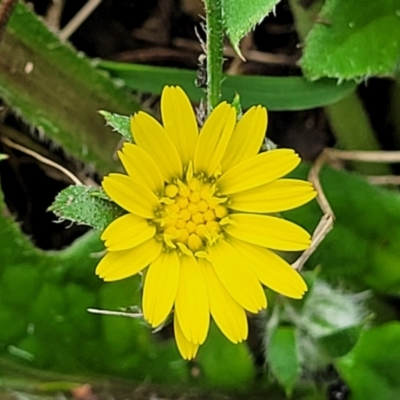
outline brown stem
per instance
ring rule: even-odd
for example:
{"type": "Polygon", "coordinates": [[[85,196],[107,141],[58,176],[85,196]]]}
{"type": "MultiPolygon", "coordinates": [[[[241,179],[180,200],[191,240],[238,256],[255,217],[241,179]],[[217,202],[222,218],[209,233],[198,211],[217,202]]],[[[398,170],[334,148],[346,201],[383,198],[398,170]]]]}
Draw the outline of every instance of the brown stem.
{"type": "Polygon", "coordinates": [[[6,26],[13,11],[16,5],[18,0],[3,0],[0,4],[0,42],[1,42],[6,26]]]}

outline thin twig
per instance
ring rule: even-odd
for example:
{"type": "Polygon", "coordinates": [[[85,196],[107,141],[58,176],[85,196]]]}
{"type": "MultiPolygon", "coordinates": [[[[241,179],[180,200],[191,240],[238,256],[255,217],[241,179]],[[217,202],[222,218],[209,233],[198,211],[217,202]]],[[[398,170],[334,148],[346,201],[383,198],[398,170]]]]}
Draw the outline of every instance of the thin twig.
{"type": "Polygon", "coordinates": [[[315,162],[310,170],[308,178],[313,184],[318,194],[317,197],[317,201],[323,213],[323,214],[313,234],[310,247],[305,251],[302,254],[292,265],[293,268],[297,270],[301,270],[303,266],[333,227],[333,225],[335,218],[333,211],[326,197],[321,184],[319,176],[321,168],[328,161],[328,154],[325,150],[315,162]]]}
{"type": "MultiPolygon", "coordinates": [[[[304,264],[333,227],[335,216],[325,195],[320,182],[319,176],[322,166],[330,161],[360,161],[372,163],[396,163],[400,162],[400,151],[345,151],[334,149],[326,149],[318,158],[311,168],[309,175],[309,180],[313,183],[318,194],[317,201],[324,214],[321,219],[313,235],[311,246],[292,264],[293,268],[300,270],[304,264]]],[[[400,185],[400,177],[388,175],[386,176],[368,176],[367,179],[371,184],[388,185],[400,185]]]]}
{"type": "Polygon", "coordinates": [[[312,242],[309,248],[301,254],[301,255],[292,265],[293,268],[299,271],[301,270],[305,263],[310,257],[314,252],[330,231],[332,230],[333,226],[334,216],[329,214],[324,214],[321,219],[313,234],[312,238],[312,242]]]}
{"type": "Polygon", "coordinates": [[[72,173],[65,168],[51,160],[23,146],[16,143],[5,137],[1,137],[0,140],[5,144],[10,147],[22,152],[34,158],[40,162],[44,164],[48,165],[58,170],[68,177],[74,184],[79,185],[83,185],[83,183],[72,173]]]}
{"type": "Polygon", "coordinates": [[[323,190],[319,177],[322,166],[328,161],[329,157],[329,150],[324,150],[311,167],[308,178],[313,184],[318,194],[317,197],[317,201],[320,207],[324,214],[328,214],[334,216],[333,210],[332,210],[323,190]]]}
{"type": "Polygon", "coordinates": [[[395,163],[400,162],[400,151],[345,151],[334,149],[326,149],[324,152],[329,159],[333,160],[337,159],[347,161],[362,161],[372,163],[395,163]]]}
{"type": "Polygon", "coordinates": [[[384,176],[370,176],[366,177],[369,183],[373,184],[374,185],[400,185],[400,176],[386,175],[384,176]]]}
{"type": "Polygon", "coordinates": [[[132,318],[141,318],[143,317],[143,313],[130,313],[118,311],[101,310],[101,309],[88,308],[87,311],[94,314],[108,315],[115,316],[122,316],[132,318]]]}
{"type": "Polygon", "coordinates": [[[45,19],[48,27],[53,29],[57,31],[60,29],[60,23],[62,14],[65,4],[65,0],[52,0],[52,1],[46,13],[45,19]]]}
{"type": "Polygon", "coordinates": [[[89,0],[80,10],[69,22],[60,32],[59,35],[60,40],[64,41],[68,39],[100,4],[102,0],[89,0]]]}
{"type": "MultiPolygon", "coordinates": [[[[355,161],[373,163],[391,164],[392,163],[400,163],[400,151],[345,151],[334,149],[325,149],[324,154],[327,162],[331,161],[355,161]]],[[[380,185],[400,185],[400,177],[391,175],[374,175],[365,177],[371,184],[380,185]]]]}
{"type": "Polygon", "coordinates": [[[1,42],[6,26],[14,9],[17,4],[17,0],[3,0],[0,5],[0,42],[1,42]]]}

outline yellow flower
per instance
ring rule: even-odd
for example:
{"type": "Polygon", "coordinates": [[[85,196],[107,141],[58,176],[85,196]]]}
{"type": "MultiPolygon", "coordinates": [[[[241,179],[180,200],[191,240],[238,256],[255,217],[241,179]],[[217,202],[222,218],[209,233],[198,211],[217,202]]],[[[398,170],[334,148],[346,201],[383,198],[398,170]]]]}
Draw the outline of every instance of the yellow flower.
{"type": "Polygon", "coordinates": [[[161,99],[161,111],[163,126],[147,113],[139,112],[131,118],[131,128],[135,144],[126,143],[118,154],[127,174],[113,173],[104,178],[102,185],[108,196],[128,213],[114,221],[101,234],[108,252],[97,266],[96,273],[106,281],[115,281],[138,273],[148,266],[144,283],[142,307],[145,319],[154,327],[160,326],[173,311],[176,344],[183,358],[192,359],[207,336],[211,316],[224,335],[235,344],[247,338],[248,330],[246,311],[256,313],[268,305],[262,285],[291,298],[301,299],[307,288],[302,278],[290,265],[271,250],[294,251],[304,250],[310,246],[310,235],[302,228],[273,214],[300,206],[314,198],[317,193],[308,181],[281,178],[295,168],[300,162],[298,155],[291,149],[280,149],[259,153],[264,137],[267,124],[267,110],[260,106],[250,107],[237,124],[235,108],[224,101],[215,108],[199,132],[194,112],[187,96],[180,87],[164,87],[161,99]]]}

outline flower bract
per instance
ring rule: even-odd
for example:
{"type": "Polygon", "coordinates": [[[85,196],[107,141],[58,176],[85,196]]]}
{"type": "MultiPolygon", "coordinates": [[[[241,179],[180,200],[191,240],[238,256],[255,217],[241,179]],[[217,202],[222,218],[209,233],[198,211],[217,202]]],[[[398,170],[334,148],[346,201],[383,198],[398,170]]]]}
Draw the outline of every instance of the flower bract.
{"type": "Polygon", "coordinates": [[[160,326],[172,312],[176,344],[183,358],[192,359],[207,336],[211,316],[224,335],[235,344],[247,339],[248,329],[246,312],[256,313],[268,306],[263,285],[290,298],[300,299],[307,289],[301,275],[273,251],[300,251],[309,247],[311,241],[309,233],[299,226],[279,217],[277,213],[303,205],[317,196],[313,186],[307,181],[282,178],[300,163],[300,157],[291,149],[277,149],[260,153],[267,125],[267,113],[265,107],[255,106],[249,109],[237,123],[236,109],[226,102],[219,103],[199,130],[195,114],[187,96],[180,87],[164,87],[161,99],[162,124],[145,112],[138,112],[131,119],[131,127],[134,143],[125,143],[118,155],[127,174],[113,173],[104,178],[102,185],[108,196],[128,213],[108,225],[102,235],[107,251],[95,270],[104,281],[114,281],[134,275],[146,269],[144,281],[142,305],[144,317],[152,327],[160,326]]]}

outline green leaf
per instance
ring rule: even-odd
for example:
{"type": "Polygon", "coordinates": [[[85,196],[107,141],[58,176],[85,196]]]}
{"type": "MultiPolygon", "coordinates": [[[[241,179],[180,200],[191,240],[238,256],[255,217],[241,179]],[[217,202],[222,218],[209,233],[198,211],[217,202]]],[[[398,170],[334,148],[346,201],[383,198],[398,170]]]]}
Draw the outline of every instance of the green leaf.
{"type": "Polygon", "coordinates": [[[236,93],[232,101],[232,105],[236,110],[237,119],[239,120],[242,117],[243,113],[240,95],[237,93],[236,93]]]}
{"type": "MultiPolygon", "coordinates": [[[[311,82],[301,77],[277,77],[255,76],[225,76],[222,86],[222,99],[230,102],[239,93],[242,107],[246,109],[256,104],[264,105],[267,109],[279,111],[290,110],[301,110],[324,106],[338,101],[356,89],[356,84],[351,82],[339,84],[334,79],[326,79],[315,82],[311,82]]],[[[106,61],[101,61],[98,66],[107,71],[115,78],[122,79],[129,88],[147,93],[160,94],[164,85],[178,85],[182,87],[193,102],[200,102],[204,95],[203,91],[194,85],[196,77],[195,71],[182,69],[147,66],[135,64],[121,63],[106,61]]]]}
{"type": "MultiPolygon", "coordinates": [[[[51,251],[47,252],[37,249],[21,231],[19,226],[6,212],[1,191],[0,192],[0,336],[0,383],[3,389],[3,375],[10,372],[14,377],[25,373],[24,384],[28,377],[43,375],[46,382],[50,381],[48,371],[55,371],[82,377],[77,381],[87,382],[86,378],[89,373],[130,378],[135,377],[136,382],[147,380],[158,383],[168,382],[173,385],[187,383],[187,366],[178,353],[174,340],[157,341],[142,320],[128,318],[96,315],[87,312],[88,307],[106,310],[117,310],[121,307],[140,303],[140,277],[134,277],[113,283],[104,283],[93,273],[100,258],[99,252],[105,250],[97,232],[92,231],[77,240],[67,249],[57,252],[51,251]],[[14,363],[14,371],[4,363],[5,359],[14,363]]],[[[54,380],[60,380],[63,376],[59,376],[54,380]]]]}
{"type": "Polygon", "coordinates": [[[115,167],[115,161],[112,156],[118,143],[118,137],[110,133],[98,111],[102,109],[127,115],[140,108],[129,94],[118,86],[107,76],[93,67],[93,63],[66,43],[61,42],[23,2],[18,2],[8,24],[1,43],[0,71],[0,95],[20,116],[43,132],[49,138],[79,160],[93,164],[98,170],[106,172],[115,167]]]}
{"type": "Polygon", "coordinates": [[[337,331],[331,334],[323,336],[318,339],[318,343],[325,351],[330,357],[334,358],[341,357],[348,353],[356,344],[361,333],[365,325],[358,325],[345,328],[337,331]]]}
{"type": "Polygon", "coordinates": [[[239,43],[242,38],[258,23],[260,23],[265,16],[274,9],[275,5],[281,0],[223,0],[223,9],[225,28],[227,35],[237,53],[240,54],[239,43]]]}
{"type": "Polygon", "coordinates": [[[280,384],[284,387],[287,394],[290,395],[292,392],[295,384],[299,378],[300,372],[300,365],[298,357],[296,335],[295,327],[284,327],[280,326],[272,332],[268,342],[267,355],[268,364],[273,374],[280,384]]]}
{"type": "Polygon", "coordinates": [[[304,53],[301,62],[302,69],[309,79],[318,79],[322,77],[328,77],[342,79],[353,79],[366,78],[372,76],[385,76],[393,74],[399,66],[400,48],[400,6],[398,0],[383,0],[367,2],[363,0],[327,0],[321,11],[319,19],[306,39],[304,53]]]}
{"type": "Polygon", "coordinates": [[[55,200],[49,209],[55,213],[61,220],[69,220],[81,224],[88,225],[96,229],[102,230],[115,219],[124,214],[126,212],[108,198],[103,190],[84,186],[69,186],[58,194],[55,200]]]}
{"type": "Polygon", "coordinates": [[[253,361],[245,343],[234,344],[227,339],[219,330],[215,324],[211,324],[209,335],[206,342],[199,350],[196,360],[200,365],[205,377],[207,377],[208,384],[212,387],[225,388],[243,387],[247,384],[251,385],[253,381],[255,370],[253,361]]]}
{"type": "Polygon", "coordinates": [[[363,400],[367,399],[380,400],[398,400],[400,392],[400,340],[400,323],[396,322],[391,322],[379,327],[376,327],[362,334],[359,341],[352,351],[342,358],[337,361],[336,365],[341,375],[349,386],[351,390],[351,400],[363,400]]]}
{"type": "Polygon", "coordinates": [[[113,113],[106,111],[99,111],[100,115],[101,115],[105,118],[107,125],[112,127],[114,131],[118,132],[120,134],[127,140],[132,143],[133,139],[130,127],[130,117],[113,113]]]}

